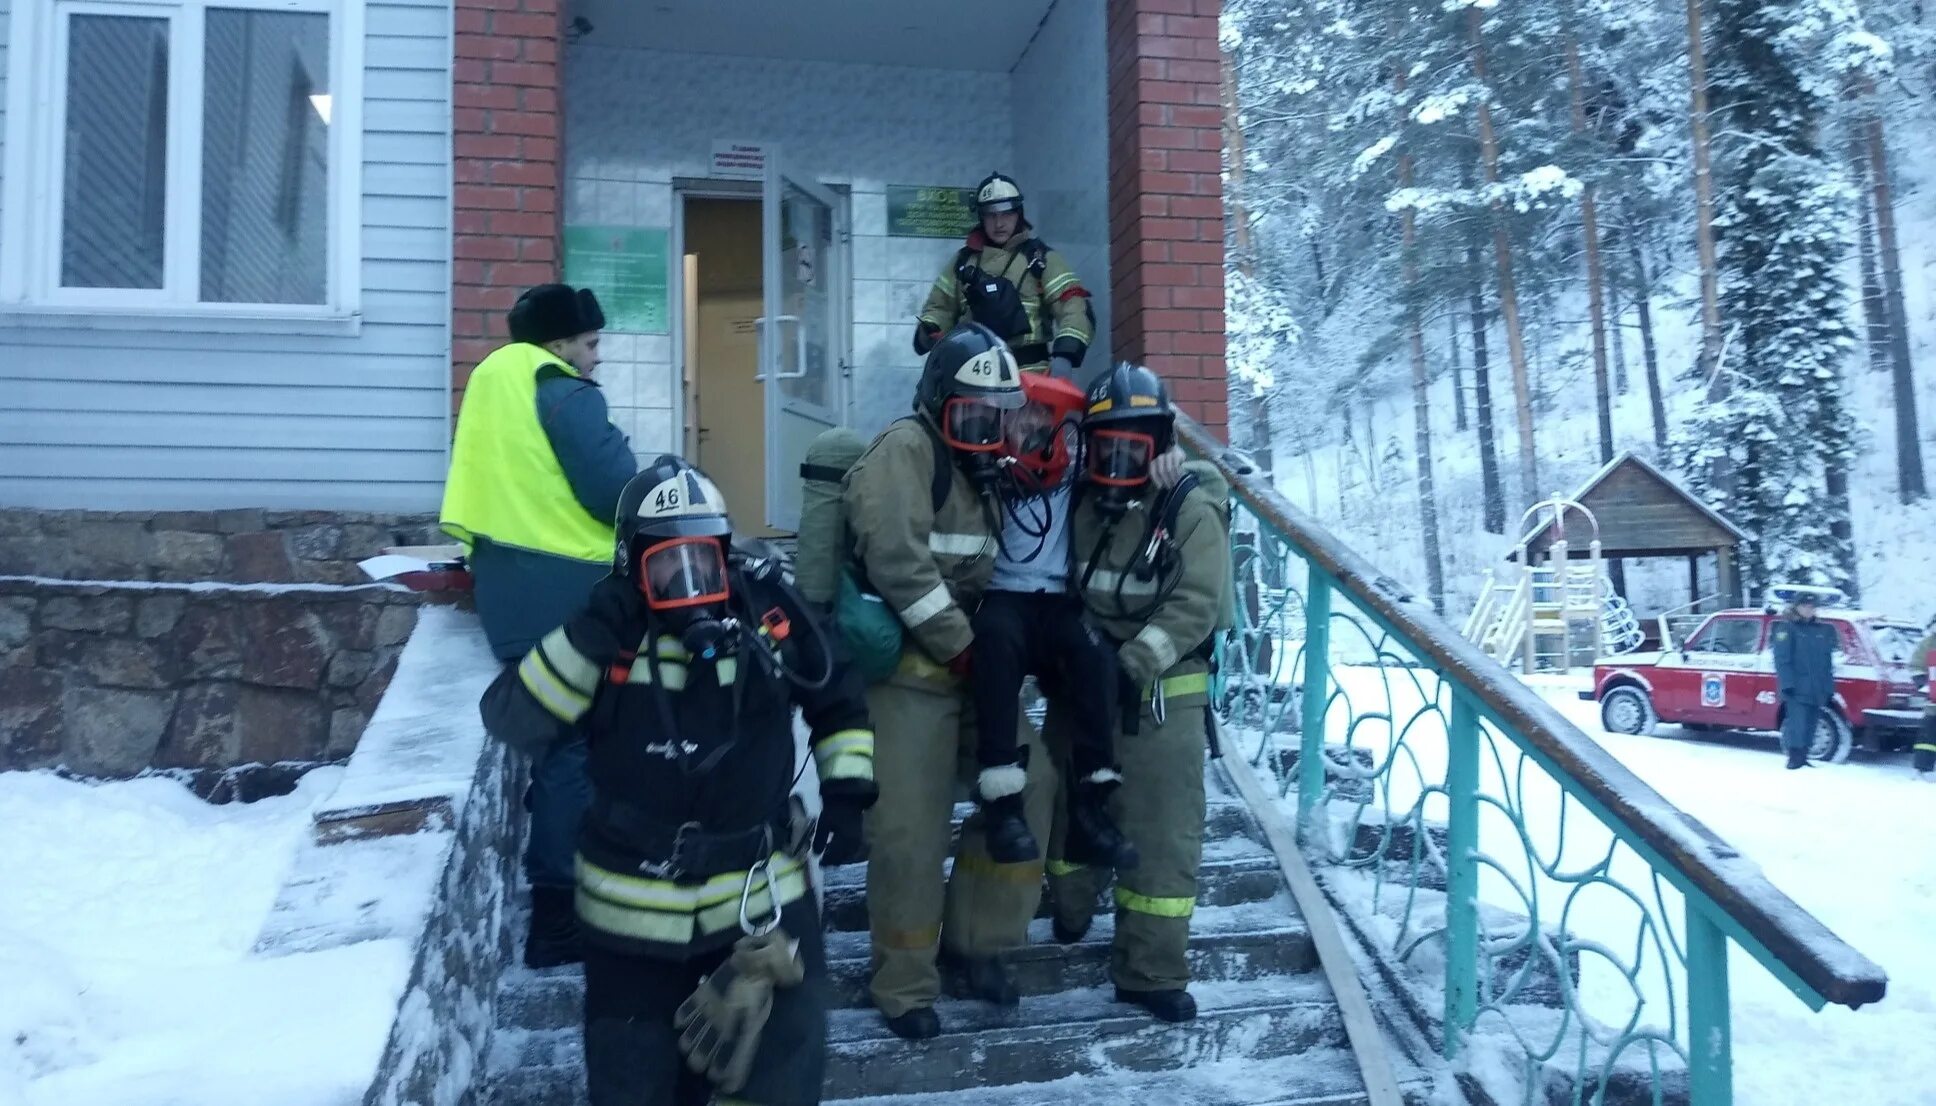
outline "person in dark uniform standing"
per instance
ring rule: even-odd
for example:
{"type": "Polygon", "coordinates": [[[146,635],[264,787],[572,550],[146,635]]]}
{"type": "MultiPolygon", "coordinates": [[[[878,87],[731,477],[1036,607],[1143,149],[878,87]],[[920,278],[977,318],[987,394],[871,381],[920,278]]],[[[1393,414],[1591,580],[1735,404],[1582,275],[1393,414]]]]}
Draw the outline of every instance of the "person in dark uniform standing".
{"type": "MultiPolygon", "coordinates": [[[[624,435],[610,423],[606,401],[595,380],[604,316],[592,291],[549,283],[525,290],[508,313],[509,343],[493,352],[470,374],[458,419],[441,513],[441,528],[465,545],[477,609],[494,656],[512,665],[579,608],[610,567],[614,513],[622,490],[636,473],[636,461],[624,435]]],[[[526,800],[531,826],[523,868],[532,889],[532,908],[523,957],[528,967],[544,968],[580,960],[580,943],[572,908],[572,848],[591,791],[585,777],[586,750],[582,739],[570,738],[550,744],[533,764],[526,800]]]]}
{"type": "Polygon", "coordinates": [[[1818,620],[1816,600],[1805,593],[1795,598],[1773,629],[1772,647],[1780,704],[1780,730],[1789,770],[1807,767],[1809,748],[1822,711],[1830,708],[1834,694],[1834,655],[1838,633],[1834,625],[1818,620]]]}
{"type": "Polygon", "coordinates": [[[577,733],[587,738],[593,798],[577,845],[575,906],[585,946],[585,1062],[592,1106],[698,1106],[709,1101],[781,1106],[819,1103],[825,1047],[826,980],[820,921],[808,881],[807,852],[817,848],[828,865],[859,859],[863,811],[874,802],[873,739],[863,687],[774,564],[733,552],[726,506],[713,483],[683,459],[665,454],[628,484],[619,500],[613,572],[593,589],[591,602],[492,683],[481,705],[491,735],[535,755],[577,733]],[[791,793],[797,777],[794,708],[805,715],[823,808],[814,824],[791,793]]]}
{"type": "Polygon", "coordinates": [[[924,356],[959,324],[972,321],[988,328],[1008,344],[1023,371],[1050,371],[1065,379],[1072,378],[1093,339],[1096,325],[1089,293],[1061,255],[1036,236],[1025,214],[1023,193],[1012,178],[993,172],[976,188],[975,209],[978,224],[947,268],[937,278],[917,319],[914,350],[924,356]]]}

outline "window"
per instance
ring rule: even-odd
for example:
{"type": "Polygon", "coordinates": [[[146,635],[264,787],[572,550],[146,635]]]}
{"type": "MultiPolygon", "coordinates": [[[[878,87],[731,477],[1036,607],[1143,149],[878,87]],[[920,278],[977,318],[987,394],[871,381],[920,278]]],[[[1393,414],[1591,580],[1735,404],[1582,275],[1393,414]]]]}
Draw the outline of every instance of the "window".
{"type": "Polygon", "coordinates": [[[356,69],[343,54],[353,41],[345,16],[357,0],[17,0],[7,116],[4,229],[0,234],[0,299],[33,307],[241,314],[345,314],[354,310],[357,237],[356,113],[338,85],[356,69]]]}
{"type": "Polygon", "coordinates": [[[1751,618],[1724,618],[1713,621],[1686,646],[1690,652],[1700,652],[1734,654],[1752,654],[1757,651],[1762,629],[1760,620],[1751,618]]]}

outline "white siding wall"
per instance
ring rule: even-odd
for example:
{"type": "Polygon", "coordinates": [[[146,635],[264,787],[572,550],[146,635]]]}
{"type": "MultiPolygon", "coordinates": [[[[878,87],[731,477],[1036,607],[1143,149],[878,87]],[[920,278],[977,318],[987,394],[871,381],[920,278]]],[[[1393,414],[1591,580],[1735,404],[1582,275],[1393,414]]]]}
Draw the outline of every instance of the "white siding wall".
{"type": "MultiPolygon", "coordinates": [[[[586,44],[569,48],[566,59],[567,223],[670,227],[674,177],[704,177],[715,139],[765,141],[782,144],[789,164],[817,181],[851,188],[854,423],[869,434],[908,410],[920,362],[911,349],[914,316],[933,281],[959,244],[941,239],[887,238],[885,186],[889,184],[972,186],[989,172],[1009,165],[1014,154],[1009,75],[677,53],[586,44]]],[[[676,447],[672,350],[667,336],[613,336],[599,377],[607,387],[616,420],[642,456],[676,447]]],[[[1102,142],[1101,102],[1094,124],[1102,142]]]]}
{"type": "MultiPolygon", "coordinates": [[[[362,326],[355,336],[33,328],[0,324],[0,505],[126,509],[241,506],[433,510],[444,478],[448,388],[451,7],[447,0],[371,0],[365,11],[363,165],[347,177],[362,187],[362,326]]],[[[9,0],[0,0],[0,67],[5,65],[9,0]]]]}
{"type": "Polygon", "coordinates": [[[1109,233],[1106,19],[1105,4],[1057,3],[1013,71],[1015,173],[1026,194],[1028,216],[1046,241],[1060,251],[1091,293],[1099,331],[1080,372],[1084,379],[1109,365],[1109,233]]]}

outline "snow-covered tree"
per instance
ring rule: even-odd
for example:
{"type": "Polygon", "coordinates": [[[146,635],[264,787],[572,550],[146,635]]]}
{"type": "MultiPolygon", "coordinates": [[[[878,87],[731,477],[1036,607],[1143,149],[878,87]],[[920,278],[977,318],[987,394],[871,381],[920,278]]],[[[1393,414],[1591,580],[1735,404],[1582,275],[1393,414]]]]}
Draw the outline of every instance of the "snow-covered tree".
{"type": "Polygon", "coordinates": [[[1851,222],[1851,190],[1819,134],[1830,104],[1873,51],[1851,6],[1839,0],[1717,0],[1714,6],[1714,90],[1726,107],[1727,135],[1721,149],[1722,202],[1717,217],[1722,316],[1729,327],[1717,370],[1727,386],[1687,429],[1680,457],[1698,491],[1752,534],[1743,575],[1755,587],[1783,579],[1854,587],[1847,478],[1852,442],[1842,395],[1842,373],[1854,343],[1842,270],[1851,222]]]}

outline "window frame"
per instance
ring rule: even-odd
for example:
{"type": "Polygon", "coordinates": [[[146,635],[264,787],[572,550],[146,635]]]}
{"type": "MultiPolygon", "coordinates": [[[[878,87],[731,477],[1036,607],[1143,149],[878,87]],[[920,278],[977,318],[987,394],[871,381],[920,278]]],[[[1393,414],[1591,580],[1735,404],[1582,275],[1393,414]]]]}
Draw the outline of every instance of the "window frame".
{"type": "Polygon", "coordinates": [[[96,317],[132,317],[159,322],[174,318],[196,325],[223,319],[270,324],[280,320],[315,323],[354,319],[360,313],[363,48],[363,0],[16,0],[9,46],[4,159],[0,165],[0,316],[32,325],[32,316],[69,316],[84,324],[96,317]],[[330,99],[326,212],[325,297],[321,304],[205,302],[201,300],[206,18],[209,9],[321,14],[329,20],[328,86],[330,99]],[[63,224],[68,29],[75,14],[167,19],[169,51],[162,285],[160,289],[65,288],[60,285],[63,224]]]}

